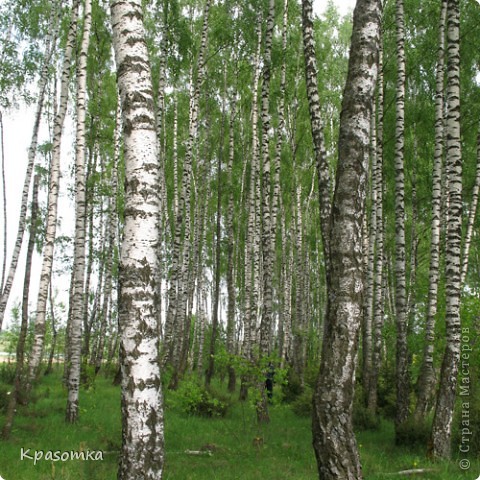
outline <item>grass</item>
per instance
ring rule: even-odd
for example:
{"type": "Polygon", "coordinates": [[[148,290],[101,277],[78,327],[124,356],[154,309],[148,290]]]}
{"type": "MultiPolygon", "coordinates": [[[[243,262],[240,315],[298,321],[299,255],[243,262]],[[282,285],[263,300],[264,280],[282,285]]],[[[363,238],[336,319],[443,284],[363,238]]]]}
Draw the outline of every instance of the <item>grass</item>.
{"type": "MultiPolygon", "coordinates": [[[[260,480],[264,479],[299,480],[318,478],[315,459],[311,443],[310,419],[296,416],[288,405],[276,404],[271,407],[271,423],[261,427],[256,426],[254,409],[248,402],[241,403],[232,398],[232,404],[225,418],[204,418],[184,415],[171,399],[173,394],[166,392],[165,430],[166,451],[164,480],[260,480]]],[[[64,424],[66,392],[61,385],[59,372],[45,378],[35,392],[34,402],[27,408],[21,407],[17,415],[11,438],[8,442],[0,441],[0,476],[7,480],[111,480],[116,479],[118,456],[121,440],[121,426],[119,388],[112,386],[111,380],[99,375],[94,389],[82,390],[80,400],[81,409],[79,422],[75,426],[64,424]],[[42,460],[35,465],[32,460],[20,460],[21,449],[50,451],[103,451],[103,460],[91,461],[72,460],[55,462],[42,460]]],[[[394,446],[393,424],[383,421],[379,430],[359,432],[357,436],[365,480],[421,478],[431,480],[445,480],[476,479],[480,471],[480,462],[472,460],[472,467],[464,473],[455,461],[430,463],[422,452],[394,446]],[[389,475],[399,471],[413,468],[432,468],[436,471],[414,476],[389,475]]],[[[4,419],[0,414],[0,426],[4,419]]]]}

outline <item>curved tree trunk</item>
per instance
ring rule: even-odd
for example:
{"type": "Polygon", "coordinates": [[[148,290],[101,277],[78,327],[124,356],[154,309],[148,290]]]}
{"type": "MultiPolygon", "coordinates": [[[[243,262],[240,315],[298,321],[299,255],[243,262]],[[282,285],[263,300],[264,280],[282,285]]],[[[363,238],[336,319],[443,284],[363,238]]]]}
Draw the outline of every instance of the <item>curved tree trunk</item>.
{"type": "Polygon", "coordinates": [[[317,386],[314,395],[313,428],[313,444],[318,464],[319,478],[323,480],[362,480],[362,472],[352,422],[353,402],[359,331],[362,312],[363,275],[362,262],[362,228],[365,203],[370,133],[370,120],[376,82],[382,7],[381,0],[358,0],[353,17],[353,29],[346,86],[344,92],[340,122],[338,165],[332,211],[330,247],[330,262],[331,273],[327,286],[328,291],[327,312],[321,363],[317,386]]]}
{"type": "Polygon", "coordinates": [[[315,42],[313,24],[313,0],[302,0],[302,28],[304,49],[305,69],[305,73],[310,116],[311,129],[316,160],[316,164],[318,179],[320,211],[320,216],[322,232],[323,250],[326,267],[327,278],[329,273],[329,253],[331,210],[331,182],[325,147],[320,107],[320,100],[317,82],[317,68],[315,42]]]}

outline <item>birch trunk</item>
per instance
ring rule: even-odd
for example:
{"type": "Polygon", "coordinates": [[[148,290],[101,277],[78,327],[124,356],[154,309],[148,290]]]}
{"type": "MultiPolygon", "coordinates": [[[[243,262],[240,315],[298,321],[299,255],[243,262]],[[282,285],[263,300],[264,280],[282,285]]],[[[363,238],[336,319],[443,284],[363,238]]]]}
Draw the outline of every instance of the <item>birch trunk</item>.
{"type": "Polygon", "coordinates": [[[164,460],[164,439],[163,402],[159,363],[156,286],[158,262],[159,221],[160,217],[158,184],[159,160],[151,75],[143,23],[142,5],[139,0],[118,0],[111,3],[113,42],[123,117],[125,172],[125,222],[119,269],[120,292],[119,299],[119,321],[121,341],[122,405],[122,447],[118,475],[119,480],[138,478],[146,480],[162,479],[164,460]]]}
{"type": "Polygon", "coordinates": [[[406,268],[405,237],[405,189],[404,166],[404,144],[405,86],[405,57],[404,46],[405,42],[404,21],[404,0],[396,0],[396,28],[397,62],[396,107],[395,158],[395,300],[397,339],[396,344],[396,412],[395,423],[397,427],[405,422],[409,413],[409,383],[408,360],[407,329],[406,268]]]}
{"type": "MultiPolygon", "coordinates": [[[[263,163],[262,194],[262,218],[261,223],[263,272],[263,307],[260,328],[260,360],[268,356],[270,352],[271,335],[273,319],[273,260],[274,234],[275,230],[272,224],[271,209],[271,189],[272,185],[271,176],[270,145],[270,131],[271,127],[270,108],[270,85],[272,65],[272,44],[275,19],[275,0],[269,0],[269,7],[266,22],[265,44],[262,91],[262,110],[261,115],[262,125],[261,138],[263,163]]],[[[261,399],[257,404],[257,420],[260,424],[269,422],[268,405],[264,385],[263,377],[259,385],[261,399]]]]}
{"type": "Polygon", "coordinates": [[[447,93],[446,150],[449,213],[447,227],[446,248],[446,344],[441,371],[440,384],[432,429],[433,449],[433,456],[440,458],[450,458],[451,452],[452,422],[456,396],[461,340],[460,304],[461,296],[461,251],[462,229],[462,164],[460,122],[460,66],[459,33],[460,17],[458,0],[449,0],[447,8],[447,93]]]}
{"type": "Polygon", "coordinates": [[[362,266],[362,228],[366,191],[366,175],[368,163],[370,120],[376,82],[382,7],[381,0],[358,0],[354,11],[352,37],[346,86],[344,92],[340,122],[338,165],[331,221],[330,258],[331,275],[327,286],[328,290],[327,313],[320,371],[314,396],[313,429],[313,443],[318,465],[319,478],[326,480],[335,479],[362,480],[362,472],[352,422],[353,401],[359,332],[362,310],[363,277],[362,266]]]}
{"type": "Polygon", "coordinates": [[[376,155],[376,167],[373,173],[376,192],[376,255],[375,264],[374,295],[372,327],[373,332],[371,369],[368,374],[369,378],[367,384],[368,388],[367,397],[367,406],[369,410],[376,414],[378,398],[378,377],[381,364],[382,342],[382,333],[384,321],[384,291],[383,286],[384,282],[383,267],[384,260],[383,195],[384,182],[383,181],[383,137],[384,99],[383,52],[382,41],[380,41],[379,56],[379,66],[377,84],[377,121],[376,144],[377,148],[376,155]]]}
{"type": "Polygon", "coordinates": [[[27,387],[28,391],[37,374],[43,353],[46,323],[45,325],[46,310],[50,280],[51,280],[57,221],[58,199],[60,176],[60,164],[61,144],[64,122],[68,101],[72,56],[76,41],[77,21],[79,4],[79,0],[73,3],[66,48],[64,58],[61,83],[59,108],[55,118],[53,142],[48,195],[48,207],[43,250],[43,258],[41,270],[40,282],[37,299],[35,326],[33,343],[29,361],[28,383],[27,387]]]}
{"type": "Polygon", "coordinates": [[[431,404],[436,382],[434,367],[435,318],[437,313],[437,306],[439,275],[441,224],[442,182],[442,171],[444,144],[444,59],[445,27],[447,4],[447,0],[442,0],[439,25],[437,58],[435,110],[435,144],[432,193],[432,210],[429,279],[429,288],[427,302],[427,313],[425,327],[425,343],[423,353],[423,358],[418,380],[418,395],[415,416],[418,420],[425,419],[431,404]]]}
{"type": "Polygon", "coordinates": [[[462,258],[461,280],[460,281],[462,287],[465,282],[468,270],[470,248],[473,234],[473,230],[477,211],[480,186],[480,130],[477,137],[477,160],[475,181],[470,206],[467,225],[467,229],[464,242],[462,258]]]}
{"type": "MultiPolygon", "coordinates": [[[[235,305],[236,301],[235,294],[234,271],[234,239],[235,235],[234,228],[234,183],[233,168],[235,157],[235,125],[236,107],[234,99],[231,106],[229,136],[229,152],[227,170],[230,191],[228,199],[227,221],[227,292],[228,296],[227,313],[227,353],[232,356],[235,354],[235,305]]],[[[229,361],[228,370],[228,392],[234,392],[236,384],[236,374],[233,366],[229,361]]]]}
{"type": "Polygon", "coordinates": [[[33,130],[28,153],[27,166],[22,193],[20,212],[15,243],[5,283],[2,278],[0,301],[0,332],[2,327],[5,312],[13,283],[19,258],[26,226],[26,218],[28,203],[28,199],[38,142],[38,136],[49,73],[50,64],[52,55],[55,49],[56,38],[58,33],[58,18],[56,18],[50,36],[47,40],[42,70],[40,74],[38,89],[38,97],[34,120],[33,130]]]}
{"type": "MultiPolygon", "coordinates": [[[[373,339],[372,335],[374,310],[373,309],[374,298],[375,292],[374,288],[375,282],[375,259],[377,228],[377,207],[378,209],[376,180],[377,164],[376,131],[376,118],[375,105],[373,103],[370,133],[371,138],[370,142],[371,172],[370,202],[371,206],[370,219],[370,223],[368,233],[368,246],[364,252],[366,259],[365,279],[366,285],[366,291],[364,308],[363,329],[363,370],[362,370],[364,390],[368,396],[369,386],[369,379],[372,369],[372,349],[373,339]]],[[[367,231],[364,235],[367,236],[367,231]]]]}
{"type": "Polygon", "coordinates": [[[75,201],[76,205],[75,220],[73,293],[73,299],[70,342],[70,361],[67,382],[68,394],[66,410],[66,422],[75,423],[78,418],[78,411],[80,376],[82,332],[82,325],[84,317],[84,291],[85,269],[86,219],[86,196],[85,191],[86,177],[85,173],[86,141],[86,130],[87,58],[92,18],[91,13],[92,5],[90,0],[85,0],[84,9],[84,18],[83,35],[80,47],[77,70],[77,110],[76,133],[75,178],[75,201]]]}
{"type": "Polygon", "coordinates": [[[36,175],[34,179],[29,237],[27,250],[22,303],[22,318],[16,352],[16,361],[14,383],[5,414],[5,423],[1,433],[1,437],[6,440],[9,438],[13,425],[17,404],[20,403],[22,391],[22,378],[24,371],[24,360],[28,326],[28,305],[30,286],[32,260],[35,244],[35,237],[37,228],[38,208],[38,195],[39,177],[36,175]]]}
{"type": "Polygon", "coordinates": [[[322,232],[323,251],[326,267],[327,277],[329,273],[329,255],[331,204],[331,179],[327,160],[323,130],[323,123],[321,118],[320,99],[317,82],[317,67],[315,43],[313,24],[313,0],[302,0],[302,26],[305,66],[305,74],[307,90],[307,95],[309,106],[311,130],[315,154],[319,193],[320,217],[322,232]]]}
{"type": "MultiPolygon", "coordinates": [[[[256,262],[257,244],[256,233],[256,222],[257,214],[256,210],[257,202],[257,187],[259,172],[258,129],[258,98],[257,98],[260,73],[260,59],[262,31],[258,22],[257,27],[257,48],[254,63],[254,74],[252,90],[253,101],[252,102],[252,144],[251,163],[248,202],[248,208],[247,231],[245,245],[245,306],[243,328],[244,326],[243,347],[243,356],[249,362],[252,358],[252,354],[254,339],[254,331],[256,328],[257,316],[258,284],[256,286],[258,262],[256,262]]],[[[240,396],[242,400],[246,399],[248,389],[247,385],[248,379],[243,375],[240,396]]]]}
{"type": "Polygon", "coordinates": [[[178,329],[185,321],[186,309],[186,300],[188,296],[188,286],[187,275],[178,277],[178,272],[188,272],[189,259],[190,223],[190,197],[193,154],[196,145],[198,126],[198,113],[200,93],[205,74],[205,59],[207,51],[208,35],[208,25],[211,0],[207,0],[205,4],[202,33],[197,63],[197,78],[192,82],[192,89],[190,101],[190,111],[189,134],[183,167],[182,188],[178,201],[178,207],[175,217],[175,225],[171,281],[168,297],[169,301],[167,313],[167,323],[166,327],[164,363],[172,363],[174,367],[179,364],[180,358],[179,351],[175,347],[174,340],[175,323],[178,329]],[[182,240],[182,232],[183,226],[185,230],[183,236],[183,259],[181,262],[182,240]]]}

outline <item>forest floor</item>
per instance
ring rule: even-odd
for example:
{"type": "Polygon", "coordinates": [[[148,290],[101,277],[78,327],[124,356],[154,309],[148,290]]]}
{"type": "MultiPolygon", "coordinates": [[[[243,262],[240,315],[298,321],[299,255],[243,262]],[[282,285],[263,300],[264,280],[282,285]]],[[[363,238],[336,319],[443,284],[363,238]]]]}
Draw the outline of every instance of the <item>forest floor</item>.
{"type": "MultiPolygon", "coordinates": [[[[270,407],[271,422],[260,427],[256,425],[254,406],[249,402],[238,402],[235,396],[225,418],[205,418],[187,415],[168,397],[175,394],[166,392],[165,431],[166,456],[164,480],[235,480],[289,480],[318,479],[315,459],[311,443],[311,423],[309,418],[296,416],[289,405],[276,402],[270,407]]],[[[60,382],[60,366],[56,372],[42,380],[29,407],[19,407],[10,441],[0,441],[0,480],[116,480],[118,456],[121,442],[121,428],[119,387],[113,386],[111,378],[97,377],[94,388],[80,390],[80,417],[77,425],[67,425],[64,421],[66,393],[60,382]],[[66,458],[70,451],[84,452],[86,460],[66,458]],[[65,461],[44,460],[48,456],[61,456],[63,452],[65,461]]],[[[471,467],[463,472],[457,461],[432,463],[426,459],[424,452],[395,446],[393,424],[383,420],[378,430],[358,432],[357,437],[360,450],[365,480],[422,478],[432,480],[454,480],[461,479],[476,480],[480,472],[480,460],[471,459],[471,467]],[[414,469],[424,472],[406,475],[398,472],[414,469]]],[[[4,417],[0,413],[0,427],[4,422],[4,417]]]]}

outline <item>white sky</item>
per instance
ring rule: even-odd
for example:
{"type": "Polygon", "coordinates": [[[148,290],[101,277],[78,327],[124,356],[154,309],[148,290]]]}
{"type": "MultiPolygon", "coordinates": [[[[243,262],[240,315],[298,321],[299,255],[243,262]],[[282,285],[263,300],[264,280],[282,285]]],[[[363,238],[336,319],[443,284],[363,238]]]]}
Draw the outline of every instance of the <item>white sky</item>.
{"type": "MultiPolygon", "coordinates": [[[[34,108],[23,107],[11,112],[3,112],[7,206],[7,235],[7,275],[11,254],[16,236],[18,224],[18,215],[20,210],[21,196],[27,163],[27,152],[31,139],[33,124],[34,108]]],[[[73,236],[74,209],[72,203],[66,193],[68,175],[64,175],[61,182],[61,195],[59,201],[59,211],[62,218],[60,228],[56,231],[60,235],[73,236]]],[[[18,265],[14,283],[5,315],[3,329],[9,324],[12,306],[21,299],[24,271],[26,240],[25,235],[22,250],[22,255],[18,265]]],[[[35,309],[41,265],[40,256],[36,252],[32,272],[30,296],[31,300],[30,307],[31,311],[35,309]]],[[[71,143],[72,135],[66,133],[62,145],[62,171],[66,172],[70,170],[72,159],[72,147],[71,143]]],[[[53,285],[57,292],[57,299],[66,303],[68,297],[69,277],[65,275],[61,278],[55,277],[53,285]]],[[[343,16],[353,10],[356,0],[334,0],[339,11],[343,16]]],[[[314,11],[318,16],[326,10],[328,0],[314,0],[314,11]]],[[[3,258],[3,215],[0,216],[0,258],[3,258]]],[[[40,143],[45,141],[47,137],[44,128],[41,132],[40,143]]]]}

